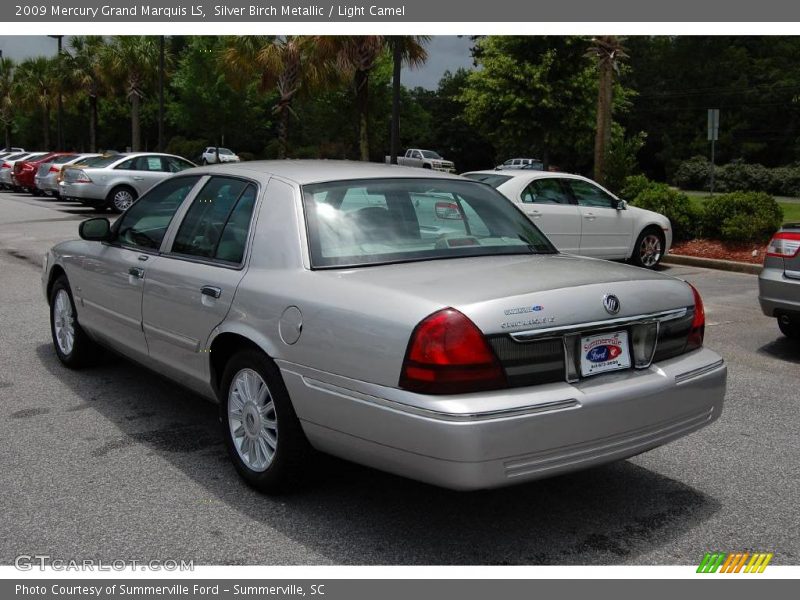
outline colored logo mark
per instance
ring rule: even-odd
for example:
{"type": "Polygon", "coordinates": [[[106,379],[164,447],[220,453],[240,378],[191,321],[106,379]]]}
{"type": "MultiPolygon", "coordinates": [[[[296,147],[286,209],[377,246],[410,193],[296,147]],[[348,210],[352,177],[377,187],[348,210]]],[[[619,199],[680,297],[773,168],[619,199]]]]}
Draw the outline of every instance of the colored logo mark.
{"type": "Polygon", "coordinates": [[[739,552],[735,553],[707,552],[697,569],[696,573],[763,573],[773,556],[773,553],[759,553],[739,552]]]}
{"type": "Polygon", "coordinates": [[[622,352],[620,348],[616,346],[605,345],[603,346],[598,346],[591,349],[586,356],[587,360],[597,363],[611,360],[619,356],[622,352]]]}

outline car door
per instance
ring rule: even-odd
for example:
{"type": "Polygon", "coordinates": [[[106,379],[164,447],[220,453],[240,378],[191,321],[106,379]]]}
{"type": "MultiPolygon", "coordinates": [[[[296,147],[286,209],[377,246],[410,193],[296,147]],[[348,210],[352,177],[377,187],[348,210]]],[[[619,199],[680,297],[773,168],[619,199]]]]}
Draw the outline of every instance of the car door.
{"type": "Polygon", "coordinates": [[[112,229],[112,240],[108,242],[90,242],[90,250],[82,260],[75,288],[81,314],[81,324],[106,343],[123,353],[137,359],[145,359],[148,354],[142,323],[142,292],[147,270],[158,261],[160,246],[172,219],[183,201],[201,177],[188,176],[173,179],[147,193],[118,219],[112,229]]]}
{"type": "Polygon", "coordinates": [[[143,155],[133,157],[118,164],[114,169],[125,179],[124,183],[128,184],[134,188],[138,196],[140,196],[158,182],[165,177],[162,168],[161,157],[143,155]]]}
{"type": "Polygon", "coordinates": [[[581,223],[578,207],[574,204],[569,190],[565,188],[559,178],[546,177],[533,179],[522,191],[519,200],[519,206],[523,211],[548,237],[559,250],[566,253],[578,253],[580,249],[581,223]]]}
{"type": "Polygon", "coordinates": [[[237,287],[244,274],[244,261],[258,189],[256,184],[246,179],[218,176],[209,178],[185,210],[172,240],[166,242],[167,250],[148,273],[143,293],[143,326],[151,357],[175,379],[201,392],[208,379],[208,357],[205,345],[213,330],[223,321],[229,310],[237,287]]]}
{"type": "Polygon", "coordinates": [[[582,179],[564,178],[564,182],[569,187],[578,206],[581,218],[581,231],[580,254],[588,256],[604,258],[627,258],[631,244],[631,238],[633,231],[633,222],[627,210],[617,208],[618,200],[609,193],[591,182],[582,179]]]}

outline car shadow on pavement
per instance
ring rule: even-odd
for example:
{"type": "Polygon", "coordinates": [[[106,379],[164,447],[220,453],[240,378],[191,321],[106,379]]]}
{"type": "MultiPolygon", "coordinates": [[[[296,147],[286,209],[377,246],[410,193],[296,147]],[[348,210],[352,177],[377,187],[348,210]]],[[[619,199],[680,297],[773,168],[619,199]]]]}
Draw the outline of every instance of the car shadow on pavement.
{"type": "Polygon", "coordinates": [[[800,364],[800,340],[792,340],[785,336],[781,336],[757,349],[758,352],[783,361],[798,364],[800,364]]]}
{"type": "MultiPolygon", "coordinates": [[[[43,366],[83,401],[66,400],[61,410],[87,414],[87,430],[91,430],[92,411],[114,424],[119,433],[111,437],[86,437],[86,461],[96,461],[98,469],[109,468],[106,458],[129,459],[117,453],[154,454],[191,478],[209,494],[241,514],[251,533],[252,549],[244,549],[251,558],[259,556],[259,529],[275,531],[336,564],[474,564],[603,564],[636,563],[638,554],[649,552],[710,518],[721,507],[718,501],[686,485],[628,461],[504,489],[466,493],[448,491],[319,454],[314,457],[314,469],[296,491],[272,498],[249,489],[237,476],[222,444],[216,406],[140,367],[122,359],[78,372],[62,368],[49,344],[42,344],[35,350],[43,366]]],[[[227,564],[227,556],[219,556],[216,562],[227,564]]]]}

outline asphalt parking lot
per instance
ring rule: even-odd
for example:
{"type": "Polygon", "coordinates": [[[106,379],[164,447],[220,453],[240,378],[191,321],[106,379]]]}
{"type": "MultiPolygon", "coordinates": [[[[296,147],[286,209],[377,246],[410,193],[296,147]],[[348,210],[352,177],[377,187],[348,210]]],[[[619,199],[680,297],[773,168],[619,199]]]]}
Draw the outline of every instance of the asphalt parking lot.
{"type": "Polygon", "coordinates": [[[253,492],[238,478],[223,449],[214,406],[122,359],[78,373],[62,368],[51,347],[47,307],[40,288],[41,258],[47,246],[76,235],[79,220],[96,213],[79,205],[20,194],[0,193],[0,548],[0,563],[9,564],[19,554],[47,554],[57,559],[180,559],[212,564],[698,564],[705,551],[762,550],[776,553],[772,564],[797,564],[800,557],[800,345],[782,338],[774,321],[759,313],[756,276],[685,267],[664,267],[664,271],[694,283],[704,296],[708,322],[705,344],[721,353],[730,367],[725,413],[713,426],[633,459],[583,472],[501,490],[471,493],[450,492],[320,456],[314,485],[275,499],[253,492]]]}

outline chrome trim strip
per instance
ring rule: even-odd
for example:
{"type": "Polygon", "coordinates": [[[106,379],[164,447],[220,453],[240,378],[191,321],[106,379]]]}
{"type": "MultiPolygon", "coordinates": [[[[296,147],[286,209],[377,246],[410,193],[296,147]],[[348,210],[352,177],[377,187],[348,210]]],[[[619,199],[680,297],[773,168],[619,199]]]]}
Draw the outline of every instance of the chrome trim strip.
{"type": "Polygon", "coordinates": [[[681,384],[687,381],[714,371],[724,366],[724,360],[720,359],[714,363],[676,375],[674,378],[676,384],[681,384]]]}
{"type": "Polygon", "coordinates": [[[529,406],[473,413],[451,413],[417,407],[387,399],[362,393],[300,375],[305,385],[317,390],[335,394],[351,400],[371,403],[387,408],[424,417],[440,420],[460,422],[479,421],[522,416],[547,412],[577,408],[581,406],[578,400],[573,398],[547,402],[529,406]]]}
{"type": "Polygon", "coordinates": [[[661,322],[677,319],[686,315],[688,311],[687,307],[655,313],[638,315],[607,320],[560,326],[512,333],[509,334],[511,338],[518,342],[530,341],[538,338],[544,335],[558,334],[568,332],[575,332],[597,328],[613,327],[619,325],[632,324],[638,322],[656,321],[661,322]]]}

